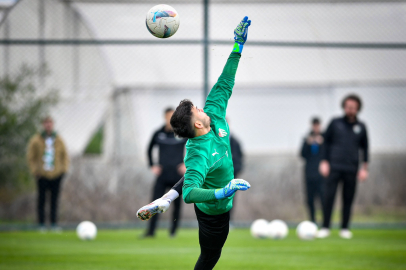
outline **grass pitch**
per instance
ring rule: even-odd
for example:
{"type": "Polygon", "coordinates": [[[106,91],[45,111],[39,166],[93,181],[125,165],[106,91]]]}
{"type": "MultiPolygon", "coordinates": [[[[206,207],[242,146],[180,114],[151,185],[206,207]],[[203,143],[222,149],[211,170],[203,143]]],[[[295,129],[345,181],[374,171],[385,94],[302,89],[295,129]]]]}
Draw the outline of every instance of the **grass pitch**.
{"type": "MultiPolygon", "coordinates": [[[[185,229],[179,231],[178,237],[174,239],[169,238],[166,231],[160,230],[155,239],[137,239],[142,234],[142,230],[100,230],[96,241],[84,242],[79,240],[73,231],[67,231],[60,234],[32,232],[22,232],[0,233],[0,269],[60,270],[69,269],[79,270],[128,269],[145,269],[149,270],[168,269],[193,269],[195,263],[199,254],[198,235],[196,229],[185,229]]],[[[297,238],[294,231],[290,231],[287,239],[276,241],[252,238],[247,229],[233,229],[230,233],[221,258],[215,269],[230,269],[237,270],[256,269],[357,269],[406,269],[406,230],[354,230],[354,239],[350,240],[339,239],[336,230],[331,237],[324,240],[302,241],[297,238]]]]}

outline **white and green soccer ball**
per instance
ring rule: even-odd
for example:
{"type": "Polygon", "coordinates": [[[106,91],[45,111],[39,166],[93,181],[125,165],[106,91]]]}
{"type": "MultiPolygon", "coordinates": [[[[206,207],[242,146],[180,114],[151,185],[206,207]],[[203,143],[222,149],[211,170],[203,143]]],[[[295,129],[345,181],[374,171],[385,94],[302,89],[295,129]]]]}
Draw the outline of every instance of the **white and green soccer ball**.
{"type": "Polygon", "coordinates": [[[154,36],[160,38],[168,38],[172,36],[176,33],[179,28],[180,23],[180,19],[179,15],[176,10],[172,7],[168,5],[161,4],[153,7],[147,12],[146,21],[146,26],[149,32],[154,36]]]}
{"type": "Polygon", "coordinates": [[[76,231],[78,237],[82,240],[93,240],[96,238],[97,234],[97,228],[95,224],[89,221],[83,221],[77,226],[76,231]]]}
{"type": "Polygon", "coordinates": [[[278,219],[276,219],[268,223],[267,226],[267,237],[271,238],[272,239],[281,239],[285,238],[288,234],[288,228],[287,224],[283,221],[278,219]]]}
{"type": "Polygon", "coordinates": [[[308,221],[302,221],[297,227],[296,232],[298,237],[303,240],[313,240],[316,236],[318,229],[316,224],[312,222],[308,221]]]}

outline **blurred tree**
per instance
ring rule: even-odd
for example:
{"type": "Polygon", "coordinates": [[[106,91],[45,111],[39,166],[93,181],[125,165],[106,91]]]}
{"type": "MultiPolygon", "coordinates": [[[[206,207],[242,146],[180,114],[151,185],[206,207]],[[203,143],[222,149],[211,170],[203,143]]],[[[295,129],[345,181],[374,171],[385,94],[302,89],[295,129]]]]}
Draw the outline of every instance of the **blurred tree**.
{"type": "Polygon", "coordinates": [[[26,161],[26,150],[29,139],[35,133],[42,117],[46,115],[51,106],[56,104],[58,99],[57,92],[51,89],[49,90],[39,89],[36,83],[42,75],[43,79],[48,73],[45,66],[38,68],[33,68],[23,65],[16,75],[0,77],[0,203],[6,203],[11,201],[16,195],[30,187],[31,179],[26,161]]]}
{"type": "Polygon", "coordinates": [[[104,128],[102,125],[96,132],[88,144],[86,148],[84,153],[87,154],[95,154],[99,155],[102,154],[102,149],[104,132],[104,128]]]}

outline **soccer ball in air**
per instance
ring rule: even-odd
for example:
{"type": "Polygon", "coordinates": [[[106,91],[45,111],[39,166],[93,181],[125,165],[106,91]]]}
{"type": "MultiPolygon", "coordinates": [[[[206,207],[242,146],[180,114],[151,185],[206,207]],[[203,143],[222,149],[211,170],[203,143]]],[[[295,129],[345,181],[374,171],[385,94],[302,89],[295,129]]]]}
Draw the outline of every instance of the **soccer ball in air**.
{"type": "Polygon", "coordinates": [[[267,236],[267,228],[268,222],[264,219],[256,219],[252,224],[250,229],[251,235],[255,238],[266,238],[267,236]]]}
{"type": "Polygon", "coordinates": [[[148,11],[146,18],[146,26],[149,32],[156,37],[161,38],[168,38],[175,34],[179,27],[180,23],[180,19],[179,15],[174,8],[168,5],[161,4],[153,7],[148,11]]]}
{"type": "Polygon", "coordinates": [[[296,232],[298,237],[303,240],[312,240],[316,237],[317,231],[318,230],[317,225],[312,222],[308,221],[302,221],[297,227],[296,232]]]}
{"type": "Polygon", "coordinates": [[[89,221],[82,221],[77,227],[76,232],[78,237],[82,240],[93,240],[96,238],[97,232],[97,228],[94,223],[93,223],[89,221]]]}
{"type": "Polygon", "coordinates": [[[267,236],[272,239],[281,239],[285,238],[288,234],[288,227],[284,221],[276,219],[267,224],[267,236]]]}

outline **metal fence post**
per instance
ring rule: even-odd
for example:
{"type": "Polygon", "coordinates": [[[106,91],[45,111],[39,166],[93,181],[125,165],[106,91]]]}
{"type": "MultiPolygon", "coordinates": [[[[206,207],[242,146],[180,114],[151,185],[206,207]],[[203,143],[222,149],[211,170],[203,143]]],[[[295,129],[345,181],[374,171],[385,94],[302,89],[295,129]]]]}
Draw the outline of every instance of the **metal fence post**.
{"type": "Polygon", "coordinates": [[[208,34],[209,30],[208,29],[208,12],[209,0],[203,0],[204,10],[204,38],[203,36],[204,44],[204,77],[203,102],[205,102],[209,92],[208,79],[209,81],[209,56],[208,43],[209,45],[208,34]]]}

